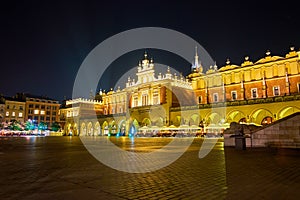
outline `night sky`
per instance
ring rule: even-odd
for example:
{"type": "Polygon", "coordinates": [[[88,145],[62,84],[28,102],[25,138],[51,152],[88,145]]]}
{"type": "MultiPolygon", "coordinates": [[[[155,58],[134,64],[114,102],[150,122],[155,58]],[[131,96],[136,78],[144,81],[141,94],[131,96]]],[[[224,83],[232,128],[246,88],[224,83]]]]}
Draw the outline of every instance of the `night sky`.
{"type": "MultiPolygon", "coordinates": [[[[0,39],[1,57],[0,63],[1,67],[0,93],[7,96],[11,96],[18,92],[23,92],[38,95],[44,95],[61,101],[65,98],[71,98],[73,86],[77,71],[85,58],[93,48],[106,39],[120,32],[139,27],[162,27],[172,29],[186,34],[203,46],[216,62],[219,67],[225,66],[226,58],[230,58],[231,63],[240,65],[247,54],[253,62],[265,56],[265,51],[270,50],[273,55],[285,56],[291,45],[299,51],[300,43],[299,9],[295,1],[284,1],[277,3],[270,1],[238,1],[230,3],[226,0],[219,3],[215,1],[184,1],[177,3],[170,1],[108,1],[104,3],[100,1],[84,1],[12,1],[2,2],[0,7],[1,23],[0,39]]],[[[127,69],[136,65],[143,56],[144,49],[126,54],[115,61],[110,67],[106,74],[107,79],[100,81],[101,88],[108,89],[114,86],[114,81],[127,69]]],[[[147,51],[156,62],[168,64],[187,75],[190,69],[190,63],[167,52],[148,49],[147,51]]]]}

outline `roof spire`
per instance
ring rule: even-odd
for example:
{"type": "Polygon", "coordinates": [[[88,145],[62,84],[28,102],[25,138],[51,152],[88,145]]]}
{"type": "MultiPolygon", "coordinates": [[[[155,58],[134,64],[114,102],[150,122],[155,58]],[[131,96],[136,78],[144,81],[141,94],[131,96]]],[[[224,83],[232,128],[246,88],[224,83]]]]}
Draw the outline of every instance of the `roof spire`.
{"type": "Polygon", "coordinates": [[[197,49],[197,46],[195,46],[195,67],[197,70],[198,72],[199,62],[197,49]]]}

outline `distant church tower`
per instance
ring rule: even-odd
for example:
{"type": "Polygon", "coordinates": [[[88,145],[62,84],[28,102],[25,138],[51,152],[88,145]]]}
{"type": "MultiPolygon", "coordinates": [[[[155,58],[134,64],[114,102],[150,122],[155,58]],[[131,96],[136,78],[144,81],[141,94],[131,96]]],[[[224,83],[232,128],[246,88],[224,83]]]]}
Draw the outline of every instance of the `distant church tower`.
{"type": "Polygon", "coordinates": [[[201,66],[201,61],[199,64],[199,59],[197,49],[197,45],[195,48],[195,57],[194,64],[192,66],[192,72],[197,71],[195,72],[202,73],[203,69],[202,64],[201,66]]]}

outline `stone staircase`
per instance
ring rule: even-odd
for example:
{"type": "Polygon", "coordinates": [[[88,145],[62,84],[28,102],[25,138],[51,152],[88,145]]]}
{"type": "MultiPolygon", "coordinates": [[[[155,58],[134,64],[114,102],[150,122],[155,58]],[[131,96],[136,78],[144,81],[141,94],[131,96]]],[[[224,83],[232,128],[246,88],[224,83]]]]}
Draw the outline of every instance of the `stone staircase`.
{"type": "MultiPolygon", "coordinates": [[[[287,148],[300,149],[300,111],[291,115],[276,121],[274,123],[267,125],[263,127],[252,127],[250,126],[245,129],[244,133],[248,136],[246,139],[246,147],[266,147],[283,148],[287,148]]],[[[235,146],[234,138],[229,137],[235,132],[234,128],[230,127],[230,130],[226,130],[224,137],[224,146],[235,146]]]]}
{"type": "Polygon", "coordinates": [[[266,143],[267,146],[274,148],[295,148],[300,149],[300,137],[296,137],[298,138],[290,139],[283,139],[280,141],[271,141],[266,143]]]}
{"type": "Polygon", "coordinates": [[[295,148],[300,149],[300,112],[298,112],[286,117],[279,120],[252,133],[252,143],[254,147],[257,146],[273,147],[278,148],[295,148]]]}

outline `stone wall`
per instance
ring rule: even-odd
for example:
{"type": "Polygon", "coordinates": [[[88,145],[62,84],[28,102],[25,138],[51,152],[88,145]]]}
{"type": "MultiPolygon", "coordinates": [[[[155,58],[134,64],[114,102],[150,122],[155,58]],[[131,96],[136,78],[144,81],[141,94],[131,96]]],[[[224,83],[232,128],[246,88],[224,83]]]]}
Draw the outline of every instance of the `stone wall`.
{"type": "MultiPolygon", "coordinates": [[[[272,146],[286,148],[300,148],[300,113],[298,112],[287,117],[279,120],[267,126],[249,134],[250,138],[246,138],[246,147],[252,147],[265,147],[272,146]]],[[[233,134],[224,134],[224,146],[235,146],[234,138],[229,137],[233,134]]]]}

